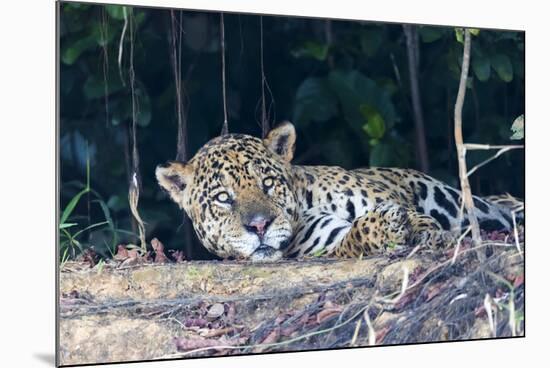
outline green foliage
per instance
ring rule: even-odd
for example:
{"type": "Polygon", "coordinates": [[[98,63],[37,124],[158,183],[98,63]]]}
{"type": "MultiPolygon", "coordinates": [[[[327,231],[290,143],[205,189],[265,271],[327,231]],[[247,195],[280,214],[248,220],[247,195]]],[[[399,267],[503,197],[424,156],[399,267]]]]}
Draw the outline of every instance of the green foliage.
{"type": "Polygon", "coordinates": [[[383,38],[382,31],[379,29],[367,29],[361,31],[360,42],[362,52],[369,57],[374,57],[379,50],[382,44],[383,38]]]}
{"type": "Polygon", "coordinates": [[[442,28],[428,26],[422,26],[418,28],[418,32],[421,38],[422,42],[426,43],[430,43],[439,40],[443,37],[445,32],[442,28]]]}
{"type": "Polygon", "coordinates": [[[511,82],[513,79],[513,67],[509,57],[503,54],[496,54],[491,57],[491,63],[492,67],[496,72],[500,79],[506,82],[511,82]]]}
{"type": "Polygon", "coordinates": [[[372,139],[377,140],[381,139],[383,137],[385,130],[385,122],[383,118],[379,112],[371,106],[366,104],[360,105],[360,111],[363,116],[367,122],[363,125],[363,129],[372,139]]]}
{"type": "MultiPolygon", "coordinates": [[[[137,133],[142,183],[139,207],[150,237],[159,237],[168,248],[183,249],[184,241],[180,210],[161,194],[154,176],[155,165],[176,157],[176,104],[170,41],[170,15],[169,10],[112,5],[62,3],[60,31],[61,202],[60,235],[63,247],[59,258],[65,261],[90,244],[107,257],[114,252],[118,243],[135,242],[128,202],[129,130],[133,117],[129,79],[130,49],[129,28],[120,42],[125,20],[134,22],[134,56],[137,133]],[[95,174],[93,183],[88,182],[90,169],[95,174]],[[120,48],[122,52],[120,69],[118,62],[120,48]]],[[[331,21],[330,45],[325,20],[264,16],[264,67],[267,84],[266,96],[271,124],[290,117],[298,131],[295,161],[301,164],[329,164],[351,168],[373,166],[394,166],[418,168],[406,44],[402,24],[331,21]]],[[[523,138],[521,130],[510,132],[510,121],[524,112],[524,34],[519,32],[468,29],[472,36],[472,65],[463,115],[465,142],[507,144],[509,139],[523,138]]],[[[430,162],[430,174],[453,184],[456,176],[456,154],[452,139],[452,116],[462,58],[463,29],[437,26],[417,26],[420,43],[418,73],[430,162]]],[[[181,47],[183,96],[190,154],[220,132],[223,113],[221,93],[218,13],[183,11],[181,15],[183,30],[181,47]]],[[[227,95],[230,131],[259,135],[260,58],[259,19],[257,15],[225,14],[227,95]]],[[[501,175],[523,170],[523,157],[520,152],[510,152],[475,173],[471,183],[476,194],[509,192],[522,198],[524,185],[522,175],[501,175]]],[[[488,157],[468,154],[470,166],[488,157]]],[[[194,258],[207,257],[196,242],[194,258]]]]}
{"type": "Polygon", "coordinates": [[[521,115],[515,119],[511,127],[511,129],[513,133],[510,139],[515,140],[519,140],[524,139],[524,115],[521,115]]]}
{"type": "Polygon", "coordinates": [[[310,57],[315,59],[319,61],[324,61],[327,57],[329,49],[329,45],[314,42],[310,41],[307,41],[300,47],[292,51],[292,55],[297,58],[304,57],[310,57]]]}
{"type": "Polygon", "coordinates": [[[491,64],[489,59],[484,57],[474,57],[472,61],[472,67],[474,72],[477,79],[484,82],[488,80],[489,80],[491,73],[491,64]]]}
{"type": "Polygon", "coordinates": [[[59,223],[59,229],[65,229],[77,225],[77,223],[66,223],[70,215],[71,215],[82,196],[90,192],[90,184],[89,180],[90,170],[90,162],[91,161],[87,160],[86,171],[87,179],[85,188],[76,194],[69,202],[63,211],[60,218],[59,223]]]}
{"type": "Polygon", "coordinates": [[[127,10],[125,6],[115,5],[105,5],[105,9],[108,14],[114,19],[119,20],[123,20],[125,16],[125,11],[127,14],[127,10]]]}
{"type": "Polygon", "coordinates": [[[110,210],[99,194],[90,187],[90,160],[88,159],[86,163],[86,183],[83,189],[78,192],[68,203],[63,210],[60,217],[59,224],[61,263],[67,262],[69,255],[76,256],[79,251],[83,251],[83,245],[79,239],[85,234],[94,229],[98,229],[107,225],[112,237],[111,246],[106,248],[113,254],[118,240],[118,233],[122,231],[116,228],[115,224],[111,216],[110,210]],[[79,229],[75,229],[79,226],[79,222],[68,222],[71,216],[81,201],[82,197],[91,194],[98,198],[90,202],[99,204],[105,217],[105,221],[94,223],[79,229]]]}
{"type": "Polygon", "coordinates": [[[338,107],[328,83],[325,78],[312,77],[304,80],[297,90],[296,97],[296,105],[294,113],[293,120],[296,124],[305,126],[311,122],[321,122],[326,121],[334,117],[338,112],[338,107]]]}

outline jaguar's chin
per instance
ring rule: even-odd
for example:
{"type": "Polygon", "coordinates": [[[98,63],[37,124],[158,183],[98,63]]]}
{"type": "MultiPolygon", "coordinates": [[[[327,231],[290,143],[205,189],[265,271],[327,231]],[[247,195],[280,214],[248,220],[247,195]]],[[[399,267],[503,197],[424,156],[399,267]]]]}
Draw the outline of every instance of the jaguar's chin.
{"type": "Polygon", "coordinates": [[[254,262],[271,262],[279,260],[283,258],[283,252],[279,250],[264,244],[262,244],[250,255],[250,260],[254,262]]]}

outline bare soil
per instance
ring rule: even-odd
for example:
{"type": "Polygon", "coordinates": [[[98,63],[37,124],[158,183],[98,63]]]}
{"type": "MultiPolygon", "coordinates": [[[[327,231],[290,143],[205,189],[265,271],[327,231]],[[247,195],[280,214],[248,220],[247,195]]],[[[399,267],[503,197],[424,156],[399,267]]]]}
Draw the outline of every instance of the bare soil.
{"type": "Polygon", "coordinates": [[[232,261],[157,263],[140,263],[130,266],[114,261],[92,267],[87,262],[69,262],[63,266],[59,281],[59,311],[60,361],[62,365],[253,353],[272,351],[306,350],[433,341],[443,341],[524,335],[523,313],[524,303],[523,257],[511,242],[496,242],[491,246],[483,248],[489,256],[482,262],[478,261],[475,251],[467,245],[460,249],[456,262],[452,264],[453,249],[443,252],[418,252],[410,256],[411,249],[390,256],[355,260],[310,259],[260,264],[232,261]]]}

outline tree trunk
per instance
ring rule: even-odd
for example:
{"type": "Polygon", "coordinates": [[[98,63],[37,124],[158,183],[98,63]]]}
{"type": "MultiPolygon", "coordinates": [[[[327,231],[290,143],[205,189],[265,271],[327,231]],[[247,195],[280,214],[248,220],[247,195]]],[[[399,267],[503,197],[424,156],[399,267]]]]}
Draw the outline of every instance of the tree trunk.
{"type": "Polygon", "coordinates": [[[403,25],[407,46],[408,65],[410,80],[411,96],[414,115],[416,150],[419,162],[420,170],[426,173],[429,173],[429,159],[426,138],[425,128],[418,77],[419,54],[419,50],[417,32],[415,26],[409,25],[403,25]]]}

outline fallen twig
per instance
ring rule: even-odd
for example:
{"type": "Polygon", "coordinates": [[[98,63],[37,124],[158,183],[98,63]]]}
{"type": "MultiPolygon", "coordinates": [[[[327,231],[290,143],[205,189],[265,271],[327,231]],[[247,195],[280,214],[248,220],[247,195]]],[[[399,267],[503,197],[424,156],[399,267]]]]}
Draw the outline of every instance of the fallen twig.
{"type": "Polygon", "coordinates": [[[306,339],[310,337],[326,333],[342,327],[346,325],[363,313],[368,308],[368,304],[359,309],[360,310],[343,322],[335,325],[329,328],[324,329],[304,334],[284,341],[272,343],[264,344],[240,345],[233,346],[231,345],[225,345],[213,346],[195,349],[185,352],[174,354],[170,354],[159,358],[160,359],[178,358],[204,351],[214,349],[218,350],[229,349],[261,349],[287,345],[294,342],[306,339]]]}

